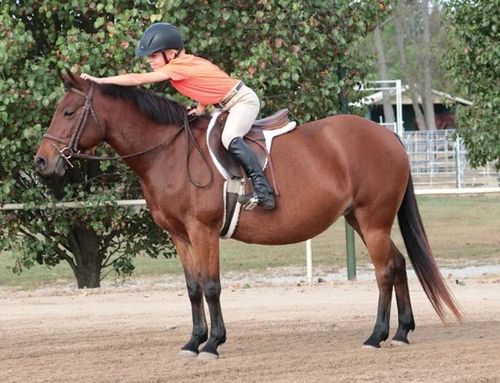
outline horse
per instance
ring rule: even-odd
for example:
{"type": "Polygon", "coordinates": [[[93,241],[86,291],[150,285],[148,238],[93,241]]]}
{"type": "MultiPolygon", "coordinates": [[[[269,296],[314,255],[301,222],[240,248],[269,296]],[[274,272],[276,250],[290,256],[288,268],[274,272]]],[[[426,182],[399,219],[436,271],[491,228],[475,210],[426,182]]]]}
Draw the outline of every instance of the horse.
{"type": "MultiPolygon", "coordinates": [[[[294,130],[276,138],[272,150],[275,185],[279,187],[276,209],[272,210],[257,208],[242,213],[233,235],[234,239],[253,244],[281,245],[300,242],[311,238],[324,231],[342,215],[361,237],[374,265],[379,294],[375,324],[371,334],[364,343],[364,347],[378,348],[389,336],[392,293],[394,288],[397,303],[398,325],[392,344],[409,344],[408,334],[415,326],[408,285],[405,258],[391,239],[391,229],[397,215],[407,253],[424,291],[441,320],[446,321],[447,309],[461,321],[461,310],[439,271],[426,235],[417,205],[406,152],[398,137],[387,129],[369,120],[353,115],[337,115],[300,125],[294,130]]],[[[60,73],[65,89],[35,156],[35,165],[43,175],[63,175],[71,156],[83,156],[102,142],[106,142],[139,177],[144,198],[155,222],[170,234],[182,264],[192,313],[192,333],[178,354],[201,358],[217,358],[219,346],[227,340],[220,300],[221,289],[220,274],[219,242],[224,210],[222,190],[224,179],[216,170],[209,156],[206,137],[209,118],[199,117],[186,126],[186,108],[179,103],[141,88],[98,84],[80,78],[69,72],[60,73]],[[211,324],[209,332],[204,309],[206,300],[211,324]]]]}
{"type": "MultiPolygon", "coordinates": [[[[452,129],[456,129],[457,124],[454,113],[450,111],[446,111],[435,115],[435,126],[436,130],[452,129]]],[[[426,130],[425,123],[419,123],[415,117],[412,125],[414,130],[418,131],[421,130],[426,130]]]]}
{"type": "Polygon", "coordinates": [[[445,111],[444,113],[438,114],[435,115],[435,125],[437,130],[450,129],[456,129],[457,124],[453,113],[449,111],[445,111]]]}

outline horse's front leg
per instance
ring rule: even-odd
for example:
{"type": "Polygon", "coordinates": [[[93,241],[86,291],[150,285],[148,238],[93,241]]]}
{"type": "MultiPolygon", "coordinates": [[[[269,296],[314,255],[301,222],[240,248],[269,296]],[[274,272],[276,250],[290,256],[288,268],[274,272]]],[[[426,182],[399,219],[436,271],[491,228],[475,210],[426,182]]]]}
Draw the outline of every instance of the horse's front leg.
{"type": "Polygon", "coordinates": [[[180,239],[172,237],[183,266],[186,282],[189,298],[191,303],[193,327],[190,340],[183,346],[179,355],[186,357],[197,357],[199,346],[208,339],[208,329],[204,311],[203,290],[198,278],[198,267],[192,254],[191,246],[180,239]]]}
{"type": "Polygon", "coordinates": [[[218,233],[206,227],[197,225],[198,227],[189,233],[194,256],[198,265],[199,277],[203,290],[204,295],[208,305],[211,323],[210,337],[200,352],[199,358],[218,358],[218,353],[217,349],[219,345],[224,343],[226,339],[226,332],[220,302],[221,287],[220,280],[219,253],[219,238],[218,233]]]}

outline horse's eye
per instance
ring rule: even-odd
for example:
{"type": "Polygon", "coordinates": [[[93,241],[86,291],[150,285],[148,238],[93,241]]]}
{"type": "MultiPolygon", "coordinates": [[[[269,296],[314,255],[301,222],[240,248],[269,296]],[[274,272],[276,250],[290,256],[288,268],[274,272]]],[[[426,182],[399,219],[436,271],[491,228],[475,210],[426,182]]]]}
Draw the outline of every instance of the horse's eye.
{"type": "Polygon", "coordinates": [[[64,116],[67,117],[71,117],[73,116],[75,112],[73,111],[66,110],[68,111],[64,111],[64,116]]]}

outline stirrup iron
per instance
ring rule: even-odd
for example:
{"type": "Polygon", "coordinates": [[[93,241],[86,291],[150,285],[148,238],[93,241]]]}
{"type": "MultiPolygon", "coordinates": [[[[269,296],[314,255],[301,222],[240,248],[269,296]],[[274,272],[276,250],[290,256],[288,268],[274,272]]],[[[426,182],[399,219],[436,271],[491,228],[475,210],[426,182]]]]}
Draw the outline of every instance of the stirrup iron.
{"type": "Polygon", "coordinates": [[[244,210],[249,211],[253,210],[258,204],[258,198],[254,195],[246,202],[243,205],[244,210]]]}

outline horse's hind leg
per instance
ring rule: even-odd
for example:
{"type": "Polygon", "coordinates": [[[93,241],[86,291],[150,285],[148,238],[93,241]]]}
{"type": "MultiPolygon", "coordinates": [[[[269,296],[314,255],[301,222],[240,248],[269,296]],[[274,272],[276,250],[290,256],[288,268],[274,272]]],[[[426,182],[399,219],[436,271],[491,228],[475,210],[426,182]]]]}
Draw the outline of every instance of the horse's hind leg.
{"type": "Polygon", "coordinates": [[[396,275],[396,264],[391,249],[392,243],[390,239],[390,233],[392,224],[391,220],[386,220],[385,224],[382,220],[377,219],[376,215],[367,210],[358,209],[354,214],[351,213],[345,217],[351,225],[360,233],[375,267],[376,278],[379,290],[379,297],[376,322],[372,333],[368,339],[364,342],[365,346],[369,347],[380,348],[380,342],[387,340],[389,334],[390,310],[391,306],[392,292],[396,275]]]}
{"type": "MultiPolygon", "coordinates": [[[[398,312],[398,329],[392,341],[392,345],[409,344],[407,334],[415,328],[414,318],[410,299],[406,268],[406,262],[404,257],[391,240],[390,243],[390,253],[385,266],[382,265],[378,267],[383,269],[387,275],[377,276],[377,282],[380,290],[377,320],[373,333],[365,343],[366,346],[379,347],[380,342],[387,339],[389,330],[389,324],[391,297],[392,288],[390,284],[391,279],[395,290],[398,312]]],[[[368,249],[372,258],[374,258],[366,241],[358,221],[352,212],[345,217],[348,222],[357,232],[363,240],[368,249]]],[[[388,237],[388,234],[381,237],[388,237]]],[[[377,275],[377,265],[375,265],[377,275]]],[[[386,239],[381,241],[385,243],[386,239]]]]}
{"type": "Polygon", "coordinates": [[[409,331],[413,331],[415,327],[414,318],[410,298],[407,278],[405,258],[403,256],[393,242],[391,248],[395,262],[396,268],[396,274],[394,282],[398,312],[398,329],[392,341],[392,345],[409,344],[407,336],[409,331]]]}

